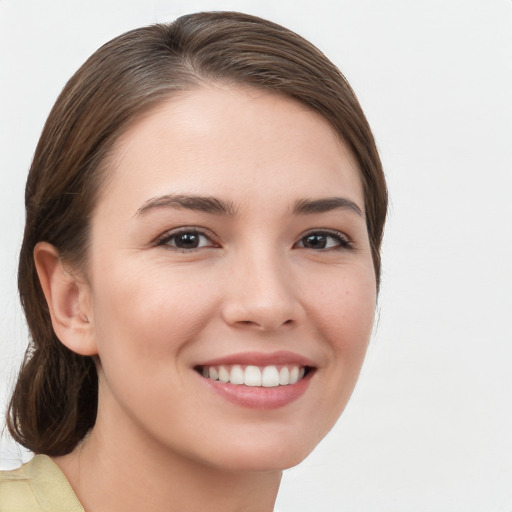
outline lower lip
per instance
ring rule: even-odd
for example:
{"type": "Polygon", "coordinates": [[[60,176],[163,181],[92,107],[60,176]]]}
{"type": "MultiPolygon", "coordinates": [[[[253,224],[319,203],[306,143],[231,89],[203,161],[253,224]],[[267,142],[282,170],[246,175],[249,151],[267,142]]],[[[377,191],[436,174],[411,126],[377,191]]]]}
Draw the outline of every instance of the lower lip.
{"type": "Polygon", "coordinates": [[[303,395],[307,389],[314,372],[312,371],[295,384],[272,387],[264,387],[240,385],[236,385],[228,383],[224,383],[203,377],[198,374],[202,381],[214,391],[230,402],[243,407],[257,409],[276,409],[287,405],[293,402],[303,395]]]}

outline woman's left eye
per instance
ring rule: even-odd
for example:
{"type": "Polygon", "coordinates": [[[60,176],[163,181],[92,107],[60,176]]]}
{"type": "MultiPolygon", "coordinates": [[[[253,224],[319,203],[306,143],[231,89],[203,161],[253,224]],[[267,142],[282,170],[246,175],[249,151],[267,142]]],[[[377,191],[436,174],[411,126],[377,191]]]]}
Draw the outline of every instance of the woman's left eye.
{"type": "Polygon", "coordinates": [[[169,246],[184,251],[189,250],[193,250],[206,247],[215,247],[216,245],[208,236],[201,232],[196,230],[187,230],[185,231],[181,231],[177,233],[172,233],[162,238],[157,244],[161,246],[169,246]]]}
{"type": "Polygon", "coordinates": [[[297,243],[296,247],[320,251],[325,250],[340,250],[352,248],[352,242],[343,233],[337,232],[321,232],[311,232],[302,237],[297,243]]]}

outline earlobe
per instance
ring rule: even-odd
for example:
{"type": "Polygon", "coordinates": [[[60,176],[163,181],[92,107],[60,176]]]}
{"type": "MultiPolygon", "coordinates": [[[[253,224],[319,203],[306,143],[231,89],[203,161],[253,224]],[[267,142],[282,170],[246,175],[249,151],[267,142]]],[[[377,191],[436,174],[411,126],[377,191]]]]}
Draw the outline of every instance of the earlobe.
{"type": "Polygon", "coordinates": [[[46,242],[39,242],[34,249],[34,259],[38,275],[50,312],[53,328],[60,341],[71,350],[79,354],[90,356],[97,354],[92,313],[90,306],[90,293],[89,286],[85,279],[66,267],[60,257],[58,250],[52,245],[46,242]]]}

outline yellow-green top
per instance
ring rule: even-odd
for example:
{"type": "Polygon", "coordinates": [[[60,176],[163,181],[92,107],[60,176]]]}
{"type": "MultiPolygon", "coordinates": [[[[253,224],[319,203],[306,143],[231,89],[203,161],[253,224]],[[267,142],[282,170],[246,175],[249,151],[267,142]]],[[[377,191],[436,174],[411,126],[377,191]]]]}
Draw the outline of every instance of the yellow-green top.
{"type": "Polygon", "coordinates": [[[0,471],[0,512],[85,512],[65,476],[54,462],[47,455],[36,455],[32,460],[17,469],[9,471],[0,471]]]}

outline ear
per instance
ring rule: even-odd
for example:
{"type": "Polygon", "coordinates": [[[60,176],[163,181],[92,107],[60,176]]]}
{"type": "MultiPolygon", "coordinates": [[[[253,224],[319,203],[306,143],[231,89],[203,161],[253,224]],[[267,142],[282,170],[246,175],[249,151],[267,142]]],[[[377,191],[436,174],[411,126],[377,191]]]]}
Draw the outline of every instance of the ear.
{"type": "Polygon", "coordinates": [[[54,331],[61,342],[71,350],[81,355],[90,356],[98,354],[94,334],[93,321],[91,304],[90,287],[85,278],[65,266],[56,247],[46,242],[39,242],[34,249],[34,259],[38,275],[49,309],[54,331]]]}

